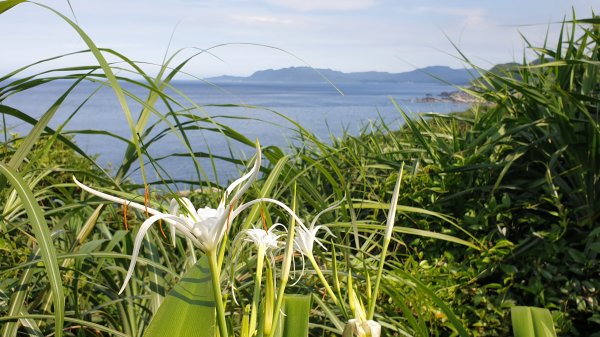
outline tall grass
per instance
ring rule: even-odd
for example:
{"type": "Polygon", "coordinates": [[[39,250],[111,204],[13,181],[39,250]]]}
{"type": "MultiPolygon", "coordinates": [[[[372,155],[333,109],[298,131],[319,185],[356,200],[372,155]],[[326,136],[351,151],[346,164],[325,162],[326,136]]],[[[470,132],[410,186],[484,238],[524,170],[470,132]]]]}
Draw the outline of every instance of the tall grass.
{"type": "MultiPolygon", "coordinates": [[[[555,46],[532,47],[538,54],[536,61],[518,68],[519,76],[482,72],[477,88],[464,89],[491,103],[463,114],[412,116],[400,109],[408,124],[396,132],[383,122],[364,134],[323,142],[298,125],[299,138],[305,141],[289,149],[265,147],[261,177],[246,194],[247,199],[270,197],[292,205],[302,219],[311,220],[321,211],[341,202],[318,220],[332,231],[324,249],[315,250],[314,266],[301,272],[303,263],[297,258],[286,292],[312,294],[311,335],[340,334],[362,302],[371,318],[381,323],[386,334],[401,336],[458,335],[509,335],[508,308],[515,304],[545,306],[551,308],[560,333],[592,332],[600,321],[598,273],[599,154],[598,19],[565,22],[562,37],[555,46]],[[403,166],[398,204],[390,204],[403,166]]],[[[210,149],[200,150],[190,140],[192,134],[217,133],[233,147],[254,147],[254,142],[225,124],[216,121],[171,82],[192,58],[178,61],[179,51],[164,59],[157,76],[150,76],[140,65],[116,51],[99,47],[69,18],[48,8],[50,15],[59,15],[85,42],[98,64],[34,71],[56,58],[42,60],[0,77],[0,113],[34,126],[28,134],[11,138],[5,133],[1,155],[0,292],[0,335],[142,336],[167,294],[203,254],[182,238],[173,247],[158,227],[149,230],[134,277],[122,296],[118,294],[128,268],[134,235],[146,214],[109,204],[74,187],[70,176],[129,200],[144,202],[157,209],[168,209],[165,199],[179,195],[172,187],[182,183],[203,187],[187,195],[195,205],[217,205],[224,181],[210,180],[211,172],[218,172],[220,159],[242,165],[243,159],[216,156],[210,149]],[[99,128],[69,132],[66,119],[55,130],[48,127],[67,97],[83,82],[113,89],[132,134],[126,138],[99,128]],[[5,104],[7,98],[59,80],[68,80],[70,85],[40,119],[5,104]],[[99,166],[94,155],[77,146],[73,134],[99,134],[120,141],[126,155],[110,171],[99,166]],[[196,181],[172,179],[160,164],[183,156],[194,162],[196,181]],[[175,134],[187,152],[153,159],[148,153],[165,134],[175,134]],[[161,174],[157,181],[148,181],[145,167],[152,166],[161,174]],[[144,184],[133,183],[129,176],[140,169],[144,184]],[[131,101],[140,106],[138,114],[132,111],[131,101]],[[119,62],[107,62],[107,55],[119,62]]],[[[232,226],[225,240],[231,243],[244,229],[287,221],[290,217],[279,209],[263,205],[254,207],[232,226]]],[[[223,270],[242,298],[252,298],[254,283],[255,258],[243,254],[247,258],[223,270]]],[[[224,289],[229,331],[241,331],[246,314],[243,305],[236,305],[228,289],[224,289]]],[[[0,13],[4,12],[22,1],[1,1],[0,13]]],[[[86,111],[85,101],[71,115],[86,111]]],[[[276,264],[285,259],[277,254],[276,264]]]]}
{"type": "MultiPolygon", "coordinates": [[[[191,58],[176,63],[177,52],[165,59],[157,76],[150,76],[136,63],[116,51],[96,46],[92,39],[71,19],[43,5],[51,14],[60,16],[90,48],[80,52],[92,54],[98,64],[34,71],[63,55],[22,67],[0,78],[0,113],[34,126],[27,135],[10,138],[4,133],[2,174],[2,248],[6,253],[2,261],[2,336],[14,336],[24,333],[38,335],[95,335],[99,334],[141,336],[169,290],[201,255],[185,240],[177,240],[175,247],[171,247],[159,229],[152,229],[143,248],[141,264],[123,295],[116,294],[123,281],[133,244],[132,232],[144,217],[143,213],[104,204],[100,199],[79,193],[70,180],[72,174],[89,185],[101,186],[124,198],[146,202],[155,208],[166,207],[161,200],[176,193],[169,188],[184,181],[172,179],[161,167],[161,161],[172,160],[171,156],[152,158],[148,149],[167,133],[175,134],[187,150],[186,156],[195,163],[197,180],[192,183],[204,188],[190,196],[195,203],[214,205],[220,196],[219,182],[213,183],[205,170],[217,171],[217,162],[210,149],[199,152],[189,140],[189,133],[208,132],[218,133],[233,144],[253,146],[253,142],[234,130],[204,114],[201,106],[170,83],[191,58]],[[82,82],[112,89],[132,132],[128,138],[100,129],[67,131],[69,118],[86,110],[86,99],[55,130],[48,127],[69,96],[82,82]],[[35,88],[65,79],[71,84],[39,119],[4,103],[12,95],[26,95],[35,88]],[[94,156],[77,146],[72,137],[78,134],[98,134],[118,140],[125,149],[124,157],[110,172],[96,164],[94,156]],[[162,175],[158,182],[147,181],[145,171],[150,164],[162,175]],[[144,185],[138,185],[127,179],[134,170],[141,170],[144,185]],[[164,191],[150,191],[149,185],[160,183],[164,191]],[[132,113],[131,101],[142,107],[138,114],[132,113]],[[207,168],[198,159],[203,157],[211,159],[207,168]],[[132,87],[145,90],[145,95],[136,94],[132,87]],[[108,63],[107,55],[119,61],[108,63]],[[137,195],[141,187],[146,195],[137,195]]],[[[377,239],[377,231],[383,231],[384,225],[374,217],[370,220],[353,214],[367,205],[368,213],[382,214],[389,203],[389,190],[383,189],[378,199],[349,198],[343,207],[350,209],[328,219],[335,236],[343,239],[343,245],[328,245],[331,249],[316,257],[315,266],[322,265],[325,271],[322,280],[331,279],[330,268],[335,268],[337,296],[347,304],[333,305],[331,297],[319,302],[313,323],[331,331],[341,332],[344,323],[352,316],[344,288],[351,271],[368,279],[377,275],[368,266],[382,248],[377,239]],[[360,264],[356,265],[355,254],[362,255],[360,264]]],[[[297,186],[297,210],[303,216],[312,216],[352,192],[350,186],[361,182],[343,180],[342,168],[335,160],[336,151],[299,126],[299,131],[324,157],[297,156],[292,159],[277,147],[265,148],[264,180],[251,191],[251,196],[290,200],[292,186],[297,186]],[[312,180],[315,173],[327,175],[326,181],[312,180]],[[310,161],[309,167],[303,167],[303,161],[310,161]]],[[[321,293],[311,271],[306,271],[307,276],[290,288],[294,292],[321,293]]],[[[257,206],[240,225],[230,231],[228,240],[232,242],[239,232],[256,224],[261,212],[257,206]]],[[[441,238],[468,245],[473,244],[448,236],[422,231],[414,234],[441,238]]],[[[235,306],[231,299],[226,303],[231,317],[242,317],[242,307],[235,306]]],[[[252,278],[243,277],[234,280],[241,291],[251,288],[252,278]]],[[[272,223],[287,216],[274,209],[269,211],[267,222],[272,223]]],[[[252,270],[252,259],[234,267],[243,274],[252,270]]],[[[375,308],[375,298],[360,296],[362,301],[375,308]]],[[[2,2],[2,12],[22,2],[2,2]]],[[[236,158],[223,158],[234,163],[243,163],[236,158]]],[[[387,329],[399,329],[387,322],[387,329]]],[[[398,226],[395,231],[411,231],[398,226]]],[[[232,321],[234,331],[240,328],[232,321]]]]}

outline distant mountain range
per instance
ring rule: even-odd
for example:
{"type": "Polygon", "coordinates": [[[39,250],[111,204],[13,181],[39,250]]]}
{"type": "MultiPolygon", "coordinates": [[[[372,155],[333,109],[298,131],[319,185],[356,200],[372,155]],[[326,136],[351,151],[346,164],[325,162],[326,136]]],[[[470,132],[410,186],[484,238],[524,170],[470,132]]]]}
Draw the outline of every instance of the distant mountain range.
{"type": "Polygon", "coordinates": [[[462,85],[470,83],[478,73],[472,69],[455,69],[445,66],[432,66],[401,73],[375,72],[377,71],[346,73],[329,69],[315,69],[308,67],[292,67],[274,70],[273,69],[258,71],[248,77],[226,76],[221,76],[208,79],[209,81],[218,82],[288,82],[299,83],[322,82],[324,81],[323,77],[336,84],[346,83],[438,83],[442,80],[457,85],[462,85]]]}

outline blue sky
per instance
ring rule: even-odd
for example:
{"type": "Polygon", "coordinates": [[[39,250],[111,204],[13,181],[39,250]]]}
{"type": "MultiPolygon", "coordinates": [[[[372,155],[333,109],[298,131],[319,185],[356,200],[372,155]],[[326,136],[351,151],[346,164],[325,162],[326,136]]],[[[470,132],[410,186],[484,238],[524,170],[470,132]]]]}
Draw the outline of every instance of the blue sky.
{"type": "MultiPolygon", "coordinates": [[[[204,54],[197,57],[184,69],[195,76],[206,77],[224,74],[235,75],[248,75],[257,70],[309,64],[317,68],[329,68],[347,72],[372,70],[398,72],[431,65],[463,66],[450,42],[454,42],[473,62],[484,67],[521,58],[524,46],[520,32],[535,44],[542,44],[547,31],[553,40],[559,27],[548,23],[559,21],[574,8],[580,17],[590,17],[592,9],[600,13],[600,3],[596,0],[507,0],[503,1],[467,0],[159,0],[85,0],[70,0],[79,24],[99,46],[115,49],[132,59],[152,63],[161,63],[172,35],[170,53],[182,48],[193,47],[204,49],[222,45],[211,50],[213,55],[204,54]]],[[[0,43],[2,47],[1,74],[40,59],[83,49],[85,45],[72,29],[54,14],[33,4],[22,4],[0,16],[0,43]]],[[[57,66],[94,63],[92,58],[79,56],[62,59],[51,64],[57,66]]],[[[66,1],[39,1],[71,16],[66,1]]],[[[179,59],[194,54],[194,49],[184,49],[179,59]]],[[[152,72],[155,67],[148,65],[147,70],[152,72]]]]}

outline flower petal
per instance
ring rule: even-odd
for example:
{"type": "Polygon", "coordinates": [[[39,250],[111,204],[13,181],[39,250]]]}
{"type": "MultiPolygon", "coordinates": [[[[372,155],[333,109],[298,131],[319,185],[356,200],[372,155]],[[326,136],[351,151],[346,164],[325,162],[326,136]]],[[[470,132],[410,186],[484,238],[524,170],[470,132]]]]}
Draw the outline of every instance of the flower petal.
{"type": "Polygon", "coordinates": [[[319,218],[321,216],[325,213],[334,209],[338,208],[345,200],[346,199],[342,199],[334,204],[318,213],[313,220],[310,225],[311,228],[315,225],[319,218]]]}
{"type": "Polygon", "coordinates": [[[317,239],[317,234],[316,236],[317,231],[321,228],[325,229],[326,233],[335,238],[336,237],[327,226],[323,225],[319,225],[311,229],[312,236],[314,241],[316,241],[323,249],[327,250],[327,248],[321,243],[319,239],[317,239]]]}
{"type": "Polygon", "coordinates": [[[160,219],[171,220],[172,224],[182,231],[185,235],[193,239],[195,245],[201,245],[201,243],[197,240],[189,233],[188,224],[186,224],[184,220],[176,216],[164,214],[160,214],[154,215],[143,222],[136,236],[134,243],[133,253],[132,253],[130,265],[122,286],[119,292],[120,295],[123,292],[133,273],[142,242],[147,231],[149,230],[150,226],[160,219]]]}
{"type": "Polygon", "coordinates": [[[224,207],[219,206],[220,208],[215,209],[208,207],[199,208],[197,211],[197,218],[194,220],[197,222],[203,221],[209,218],[213,218],[218,217],[220,212],[222,213],[224,209],[224,207]]]}
{"type": "Polygon", "coordinates": [[[74,182],[81,188],[86,191],[101,198],[129,207],[137,209],[144,212],[149,211],[147,212],[154,215],[163,214],[163,213],[159,211],[138,203],[133,202],[128,200],[113,196],[96,190],[81,183],[74,177],[73,178],[74,182]]]}
{"type": "Polygon", "coordinates": [[[210,251],[214,251],[218,245],[221,241],[225,233],[226,229],[226,225],[225,225],[227,218],[226,214],[219,216],[215,217],[211,217],[198,222],[194,223],[191,231],[198,239],[199,241],[203,243],[203,249],[205,252],[210,251]]]}
{"type": "Polygon", "coordinates": [[[366,322],[362,324],[364,325],[365,323],[368,327],[368,329],[370,332],[371,337],[380,337],[381,333],[381,325],[377,322],[373,320],[369,320],[366,322]]]}
{"type": "Polygon", "coordinates": [[[277,200],[269,198],[259,198],[254,200],[253,200],[241,205],[233,211],[229,217],[231,221],[232,220],[239,215],[242,211],[251,206],[257,203],[264,202],[272,203],[277,205],[283,209],[291,216],[292,216],[299,226],[306,230],[308,229],[304,224],[302,220],[296,215],[294,211],[289,208],[288,206],[277,200]]]}
{"type": "Polygon", "coordinates": [[[258,175],[261,164],[261,149],[258,140],[256,142],[256,156],[254,164],[252,169],[247,173],[238,179],[233,182],[226,190],[226,194],[221,203],[225,203],[225,201],[235,188],[243,182],[246,181],[246,182],[236,193],[230,200],[235,201],[248,189],[251,183],[255,180],[257,175],[258,175]]]}
{"type": "MultiPolygon", "coordinates": [[[[174,198],[172,198],[170,204],[170,211],[169,213],[174,216],[177,216],[177,214],[179,210],[179,205],[178,201],[174,198]]],[[[176,245],[176,227],[172,224],[170,224],[170,233],[173,247],[177,246],[176,245]]]]}

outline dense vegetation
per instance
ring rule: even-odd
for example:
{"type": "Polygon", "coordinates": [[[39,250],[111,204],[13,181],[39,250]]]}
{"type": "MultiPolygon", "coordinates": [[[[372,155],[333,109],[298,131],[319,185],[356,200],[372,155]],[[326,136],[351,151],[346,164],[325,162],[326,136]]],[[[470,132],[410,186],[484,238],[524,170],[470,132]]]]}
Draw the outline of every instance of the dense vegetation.
{"type": "MultiPolygon", "coordinates": [[[[332,231],[315,257],[342,302],[352,301],[345,289],[355,289],[362,302],[369,304],[383,243],[387,212],[400,169],[403,173],[395,228],[387,253],[375,315],[387,335],[450,335],[511,336],[509,309],[516,304],[550,308],[560,336],[591,336],[600,329],[600,225],[600,19],[565,23],[562,38],[553,45],[531,48],[537,55],[531,65],[524,61],[517,72],[483,72],[477,88],[467,89],[487,102],[466,112],[449,115],[409,116],[399,108],[407,123],[401,130],[391,130],[383,123],[375,124],[358,136],[349,135],[325,144],[298,125],[299,144],[290,149],[265,147],[260,177],[246,193],[246,199],[268,196],[293,206],[301,218],[311,221],[317,213],[341,201],[340,207],[323,214],[318,222],[332,231]]],[[[186,65],[168,58],[157,77],[148,76],[138,65],[115,51],[97,48],[84,32],[78,30],[99,65],[46,70],[31,76],[21,75],[28,66],[0,78],[0,112],[36,126],[27,135],[8,137],[2,140],[0,194],[0,335],[50,335],[64,322],[63,334],[69,336],[141,336],[166,293],[202,253],[179,237],[174,248],[160,226],[151,227],[143,246],[141,263],[123,294],[119,296],[136,233],[146,214],[111,204],[78,189],[70,179],[73,175],[87,184],[157,208],[168,208],[167,198],[179,195],[168,176],[156,187],[126,179],[132,171],[151,165],[160,169],[160,160],[149,158],[147,149],[167,133],[176,133],[190,151],[180,159],[213,158],[196,164],[199,189],[187,195],[195,205],[217,205],[222,187],[206,179],[205,171],[216,169],[220,161],[208,151],[200,152],[188,140],[192,133],[217,132],[239,147],[253,147],[254,143],[241,134],[198,113],[201,108],[182,94],[172,97],[171,79],[186,65]],[[100,129],[79,131],[120,139],[127,150],[124,159],[109,171],[95,165],[94,157],[76,146],[68,131],[46,128],[71,88],[38,120],[3,103],[5,98],[53,81],[68,79],[74,87],[83,81],[113,88],[135,135],[129,141],[100,129]],[[104,59],[104,54],[119,58],[136,77],[115,77],[117,67],[104,59]],[[119,84],[125,82],[147,89],[148,97],[137,97],[119,84]],[[141,113],[134,119],[124,96],[140,101],[141,113]],[[51,271],[52,260],[58,269],[51,271]]],[[[314,294],[310,331],[313,336],[340,334],[340,325],[352,316],[346,306],[334,303],[308,264],[302,277],[285,291],[314,294]]],[[[231,243],[243,229],[289,220],[285,212],[264,205],[265,213],[257,208],[243,215],[227,235],[231,243]]],[[[233,265],[231,275],[241,298],[252,291],[253,260],[249,257],[233,265]]],[[[229,297],[227,306],[232,320],[244,313],[229,297]]],[[[242,164],[236,157],[224,160],[242,164]]],[[[241,327],[231,322],[233,332],[241,327]]]]}

